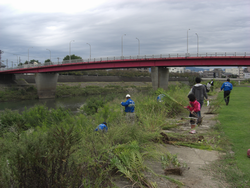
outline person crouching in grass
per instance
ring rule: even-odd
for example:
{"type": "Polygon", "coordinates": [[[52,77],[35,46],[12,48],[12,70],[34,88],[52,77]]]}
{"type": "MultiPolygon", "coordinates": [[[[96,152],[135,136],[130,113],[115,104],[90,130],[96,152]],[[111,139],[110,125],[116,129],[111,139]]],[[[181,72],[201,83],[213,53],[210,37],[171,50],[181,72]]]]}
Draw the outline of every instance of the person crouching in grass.
{"type": "Polygon", "coordinates": [[[198,112],[200,112],[200,104],[196,99],[195,95],[192,93],[188,95],[189,101],[191,102],[189,102],[191,106],[184,106],[185,109],[189,109],[190,113],[189,117],[191,117],[190,123],[191,125],[191,131],[189,133],[193,134],[196,133],[195,128],[195,118],[196,118],[200,117],[198,116],[198,112]]]}

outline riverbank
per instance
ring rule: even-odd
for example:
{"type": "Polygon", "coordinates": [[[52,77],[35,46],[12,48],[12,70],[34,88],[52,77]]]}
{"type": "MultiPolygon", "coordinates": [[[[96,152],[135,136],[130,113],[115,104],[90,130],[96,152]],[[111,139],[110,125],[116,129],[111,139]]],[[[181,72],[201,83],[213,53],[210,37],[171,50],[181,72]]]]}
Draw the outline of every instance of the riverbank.
{"type": "MultiPolygon", "coordinates": [[[[136,119],[134,124],[127,119],[121,111],[121,98],[115,98],[104,104],[97,106],[98,108],[87,116],[84,111],[74,115],[61,108],[53,110],[49,110],[44,107],[37,106],[31,109],[26,110],[20,114],[8,110],[1,114],[1,130],[0,145],[2,149],[0,152],[0,183],[1,187],[16,187],[17,185],[25,187],[38,182],[45,187],[52,184],[57,187],[78,187],[82,185],[88,187],[115,187],[111,177],[118,171],[131,180],[141,186],[146,182],[151,187],[154,185],[141,173],[146,169],[143,161],[146,159],[158,158],[162,155],[154,149],[155,143],[151,140],[159,140],[161,127],[166,124],[165,118],[168,114],[173,116],[173,112],[162,103],[157,103],[155,94],[142,92],[131,95],[136,104],[136,119]],[[97,125],[104,121],[107,122],[109,130],[106,134],[94,132],[97,125]],[[124,169],[128,170],[130,174],[135,174],[131,177],[124,169]],[[56,181],[47,181],[56,177],[56,181]],[[6,165],[6,159],[10,165],[6,165]]],[[[174,113],[181,111],[181,107],[175,106],[174,113]]],[[[177,90],[171,87],[170,91],[177,93],[177,90]]],[[[91,101],[87,101],[87,106],[91,106],[91,101]]],[[[171,104],[170,100],[167,104],[171,104]]]]}
{"type": "MultiPolygon", "coordinates": [[[[144,91],[148,91],[152,89],[152,82],[58,82],[56,90],[56,98],[68,97],[81,96],[96,95],[114,93],[133,93],[144,90],[144,91]]],[[[0,102],[13,101],[27,100],[38,99],[37,91],[34,83],[32,84],[27,83],[27,81],[24,85],[22,81],[22,85],[14,85],[10,87],[2,86],[0,90],[0,102]]],[[[169,82],[169,85],[180,85],[180,83],[176,81],[171,81],[173,82],[169,82]]]]}
{"type": "MultiPolygon", "coordinates": [[[[84,111],[93,105],[90,99],[86,101],[87,108],[83,108],[74,116],[61,108],[54,110],[37,106],[20,114],[15,112],[7,111],[0,116],[3,137],[0,137],[0,145],[2,149],[0,153],[0,186],[5,187],[14,187],[20,182],[26,185],[41,181],[44,186],[51,184],[48,180],[56,176],[53,166],[57,169],[66,169],[59,173],[58,180],[53,185],[59,187],[77,187],[81,186],[92,187],[132,187],[136,185],[140,187],[157,187],[162,188],[191,187],[197,188],[204,187],[228,187],[229,183],[222,179],[218,181],[213,179],[217,172],[209,166],[215,161],[224,155],[217,151],[224,151],[223,145],[224,139],[217,129],[218,120],[216,114],[207,113],[209,107],[204,106],[202,110],[203,122],[201,126],[197,128],[197,134],[189,134],[190,126],[188,116],[188,111],[168,97],[164,98],[164,102],[159,103],[156,99],[159,93],[165,92],[184,106],[188,104],[187,94],[190,88],[186,86],[171,85],[168,91],[159,90],[155,92],[143,93],[135,93],[131,95],[136,104],[136,117],[133,122],[121,113],[121,99],[115,96],[104,103],[96,103],[96,111],[84,111]],[[103,121],[107,122],[108,128],[108,133],[92,131],[103,121]],[[170,175],[165,174],[166,169],[181,169],[181,175],[174,174],[170,175]],[[11,167],[6,166],[7,159],[11,167]],[[22,178],[25,172],[26,178],[22,178]]],[[[216,90],[210,94],[210,105],[216,105],[216,90]]]]}

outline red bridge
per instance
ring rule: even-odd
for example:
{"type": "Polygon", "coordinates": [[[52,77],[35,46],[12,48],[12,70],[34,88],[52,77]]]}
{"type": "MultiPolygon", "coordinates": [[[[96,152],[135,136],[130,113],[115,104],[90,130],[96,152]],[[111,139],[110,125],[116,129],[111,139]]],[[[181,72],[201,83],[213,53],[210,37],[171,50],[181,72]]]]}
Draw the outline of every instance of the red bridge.
{"type": "Polygon", "coordinates": [[[173,55],[156,55],[148,56],[122,57],[124,58],[118,57],[100,58],[88,59],[84,61],[83,59],[76,59],[69,61],[70,60],[56,63],[51,63],[51,65],[36,64],[38,65],[30,64],[13,68],[6,68],[0,70],[0,74],[8,74],[31,73],[59,72],[84,70],[103,69],[131,68],[161,67],[170,67],[207,66],[250,66],[250,53],[236,54],[218,54],[205,54],[197,56],[186,56],[186,54],[175,54],[175,58],[173,55]]]}
{"type": "Polygon", "coordinates": [[[237,53],[229,54],[225,53],[219,54],[218,53],[212,54],[197,54],[193,55],[189,54],[161,55],[126,57],[97,58],[84,60],[82,59],[77,59],[54,63],[49,64],[51,65],[37,64],[29,64],[22,66],[9,68],[5,68],[0,70],[0,80],[5,80],[10,79],[14,80],[14,74],[27,73],[36,73],[35,79],[38,92],[39,98],[51,98],[55,97],[56,88],[58,76],[58,72],[75,71],[82,70],[105,69],[130,68],[142,68],[151,67],[151,76],[153,89],[156,89],[160,87],[167,90],[168,85],[169,71],[168,67],[209,66],[250,66],[250,53],[237,53]]]}

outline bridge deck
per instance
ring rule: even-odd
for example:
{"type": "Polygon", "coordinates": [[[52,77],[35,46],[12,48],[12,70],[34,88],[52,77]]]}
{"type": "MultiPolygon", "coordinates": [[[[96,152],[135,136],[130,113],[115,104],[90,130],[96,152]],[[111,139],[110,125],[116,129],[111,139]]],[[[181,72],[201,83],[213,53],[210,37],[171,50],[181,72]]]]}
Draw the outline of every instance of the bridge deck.
{"type": "Polygon", "coordinates": [[[181,67],[196,66],[194,67],[203,66],[250,66],[250,55],[246,56],[219,56],[185,57],[161,57],[154,56],[151,58],[142,58],[141,56],[135,59],[129,59],[121,58],[117,60],[116,58],[112,59],[109,58],[105,59],[103,58],[95,59],[95,57],[93,61],[85,61],[78,59],[79,60],[64,61],[59,63],[55,63],[50,65],[37,64],[39,65],[26,65],[27,67],[22,66],[14,68],[6,68],[0,70],[0,74],[8,74],[31,73],[56,72],[75,71],[82,70],[105,69],[130,68],[135,68],[158,67],[181,67]]]}

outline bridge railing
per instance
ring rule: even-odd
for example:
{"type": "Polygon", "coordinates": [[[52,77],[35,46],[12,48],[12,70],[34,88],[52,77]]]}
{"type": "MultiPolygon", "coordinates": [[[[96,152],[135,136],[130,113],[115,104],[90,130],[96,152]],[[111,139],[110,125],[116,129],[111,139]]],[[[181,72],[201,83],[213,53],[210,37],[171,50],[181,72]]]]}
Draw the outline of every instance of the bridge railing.
{"type": "Polygon", "coordinates": [[[29,64],[21,65],[16,67],[12,67],[0,68],[0,71],[16,69],[30,68],[34,68],[44,66],[58,65],[62,64],[77,63],[84,63],[99,62],[106,61],[125,60],[134,60],[138,59],[139,60],[146,59],[150,59],[169,58],[190,57],[239,57],[239,56],[243,57],[250,56],[250,52],[216,52],[212,53],[179,53],[165,54],[151,55],[147,55],[127,56],[120,56],[106,57],[102,57],[87,59],[78,59],[66,60],[59,62],[51,62],[48,64],[29,64]]]}

